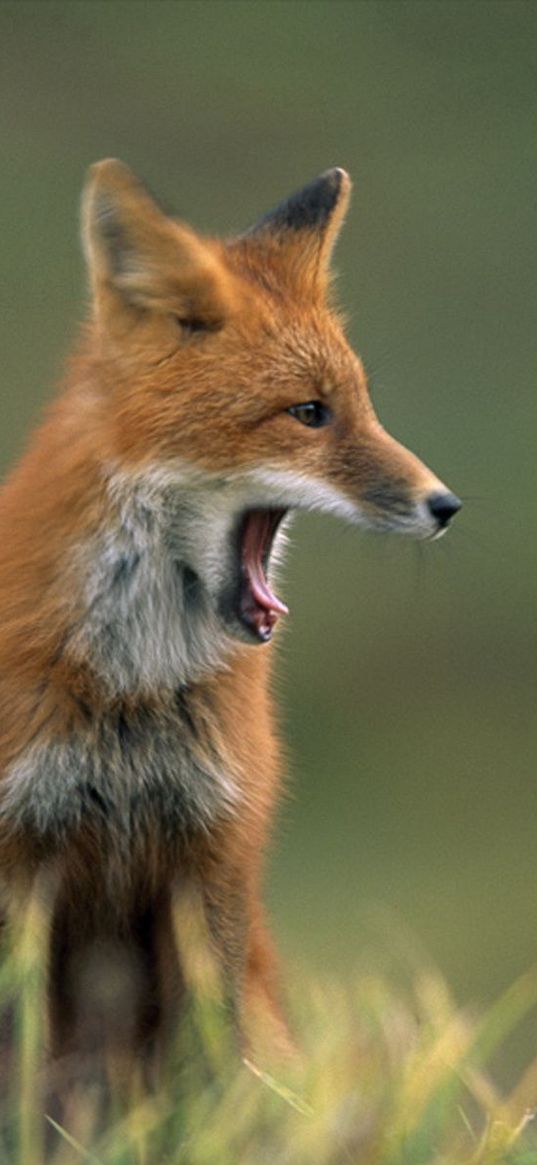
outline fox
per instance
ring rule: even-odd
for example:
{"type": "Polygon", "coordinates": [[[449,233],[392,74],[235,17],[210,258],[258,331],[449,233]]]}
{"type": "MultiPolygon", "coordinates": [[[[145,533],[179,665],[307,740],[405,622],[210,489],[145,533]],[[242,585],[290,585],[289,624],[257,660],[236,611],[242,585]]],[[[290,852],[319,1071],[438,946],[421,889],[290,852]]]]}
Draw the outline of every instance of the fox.
{"type": "Polygon", "coordinates": [[[109,158],[91,167],[82,198],[82,236],[90,289],[90,307],[60,392],[0,493],[0,891],[5,919],[41,886],[49,908],[48,993],[51,1058],[62,1063],[99,1039],[116,1039],[136,1062],[151,1062],[165,1043],[188,991],[188,932],[182,929],[180,902],[195,902],[240,1046],[248,1049],[265,1017],[276,1043],[292,1042],[281,1001],[278,962],[261,899],[264,863],[284,779],[271,690],[272,652],[288,610],[273,581],[290,521],[298,510],[326,511],[357,526],[428,541],[443,535],[462,503],[425,464],[385,431],[372,408],[364,365],[348,344],[332,291],[332,253],[349,201],[351,180],[342,168],[327,170],[239,235],[218,240],[167,214],[125,164],[109,158]],[[94,1017],[96,967],[116,989],[105,1022],[94,1017]]]}

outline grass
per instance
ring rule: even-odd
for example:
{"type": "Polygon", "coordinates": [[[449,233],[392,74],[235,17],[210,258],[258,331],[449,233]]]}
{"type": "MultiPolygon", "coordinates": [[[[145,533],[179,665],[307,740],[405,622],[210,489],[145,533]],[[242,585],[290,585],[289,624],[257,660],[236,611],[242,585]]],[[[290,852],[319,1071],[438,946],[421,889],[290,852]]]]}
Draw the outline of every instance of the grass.
{"type": "Polygon", "coordinates": [[[105,1129],[97,1115],[98,1097],[90,1087],[73,1094],[63,1128],[45,1111],[43,1092],[46,1035],[44,947],[47,927],[41,909],[34,901],[21,916],[12,945],[0,969],[0,1007],[2,1015],[14,1014],[13,1041],[18,1055],[0,1108],[0,1163],[10,1165],[78,1165],[334,1165],[537,1165],[537,1133],[532,1124],[532,1108],[537,1102],[537,1060],[529,1064],[509,1090],[500,1091],[489,1068],[518,1024],[528,1022],[537,1001],[537,971],[524,975],[482,1016],[457,1009],[441,976],[429,966],[416,967],[407,987],[379,975],[363,975],[349,985],[325,982],[300,984],[292,1010],[302,1052],[300,1066],[275,1069],[239,1060],[212,975],[203,973],[203,990],[194,994],[159,1095],[137,1095],[128,1107],[114,1099],[105,1129]]]}

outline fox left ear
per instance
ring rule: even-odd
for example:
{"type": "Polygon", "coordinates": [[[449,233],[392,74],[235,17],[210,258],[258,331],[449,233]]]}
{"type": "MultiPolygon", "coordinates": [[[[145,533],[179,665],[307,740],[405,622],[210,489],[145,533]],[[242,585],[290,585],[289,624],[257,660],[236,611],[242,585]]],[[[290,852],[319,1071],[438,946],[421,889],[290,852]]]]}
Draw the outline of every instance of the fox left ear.
{"type": "Polygon", "coordinates": [[[83,242],[87,260],[97,316],[109,326],[126,312],[140,309],[163,313],[173,313],[186,322],[211,328],[217,327],[225,318],[229,300],[227,276],[213,247],[186,225],[166,217],[142,185],[125,165],[114,159],[108,159],[91,167],[83,196],[82,213],[83,242]]]}
{"type": "Polygon", "coordinates": [[[323,289],[326,283],[331,254],[348,206],[351,188],[350,176],[342,168],[333,168],[322,174],[262,218],[244,237],[277,249],[279,259],[301,280],[323,289]]]}

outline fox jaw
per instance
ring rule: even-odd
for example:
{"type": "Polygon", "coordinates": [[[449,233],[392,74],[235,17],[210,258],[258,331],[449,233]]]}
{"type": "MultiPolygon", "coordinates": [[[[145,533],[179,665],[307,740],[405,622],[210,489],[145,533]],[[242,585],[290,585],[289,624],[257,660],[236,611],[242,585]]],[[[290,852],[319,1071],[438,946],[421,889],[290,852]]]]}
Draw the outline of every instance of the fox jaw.
{"type": "MultiPolygon", "coordinates": [[[[165,216],[124,164],[111,159],[92,168],[83,199],[83,236],[93,294],[91,341],[96,351],[96,411],[103,423],[103,462],[113,522],[97,534],[86,565],[88,616],[80,635],[91,632],[92,650],[99,655],[99,628],[109,642],[111,622],[123,619],[123,649],[148,682],[189,679],[218,663],[224,642],[266,643],[286,607],[273,591],[272,572],[293,510],[324,510],[364,527],[432,539],[442,534],[461,503],[423,463],[385,432],[372,409],[362,363],[349,347],[330,297],[330,257],[348,202],[351,181],[342,169],[329,170],[240,236],[221,243],[165,216]]],[[[110,675],[110,657],[101,666],[110,675]]]]}

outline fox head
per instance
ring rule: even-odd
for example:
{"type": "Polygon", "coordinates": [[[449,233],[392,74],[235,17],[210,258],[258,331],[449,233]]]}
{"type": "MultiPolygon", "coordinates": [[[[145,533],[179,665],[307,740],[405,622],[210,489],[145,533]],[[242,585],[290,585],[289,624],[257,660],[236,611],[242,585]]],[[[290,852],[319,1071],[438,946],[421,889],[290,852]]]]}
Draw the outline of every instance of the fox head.
{"type": "Polygon", "coordinates": [[[103,403],[112,431],[110,457],[124,481],[151,481],[176,496],[182,534],[179,556],[191,593],[214,625],[247,642],[265,642],[284,607],[269,583],[271,556],[277,533],[290,511],[300,508],[327,510],[366,527],[430,539],[442,534],[461,503],[420,460],[384,431],[371,405],[363,364],[349,346],[330,298],[330,257],[349,199],[350,179],[341,168],[327,171],[240,236],[224,241],[203,237],[190,227],[166,216],[123,164],[109,159],[91,169],[83,201],[83,235],[93,295],[92,336],[103,403]]]}

